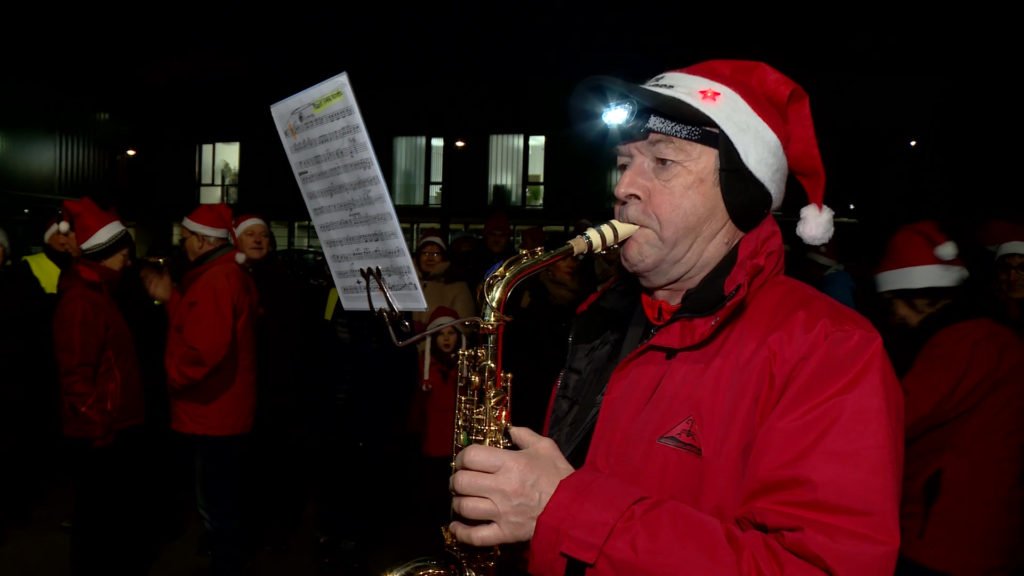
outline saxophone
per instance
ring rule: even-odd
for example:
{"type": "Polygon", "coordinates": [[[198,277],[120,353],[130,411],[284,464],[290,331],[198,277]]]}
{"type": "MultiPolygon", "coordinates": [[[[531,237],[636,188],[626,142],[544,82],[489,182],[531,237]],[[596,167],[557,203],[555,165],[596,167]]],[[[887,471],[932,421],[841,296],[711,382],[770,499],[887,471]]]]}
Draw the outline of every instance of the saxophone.
{"type": "MultiPolygon", "coordinates": [[[[524,250],[506,260],[484,280],[481,317],[473,319],[479,322],[479,343],[476,347],[460,350],[458,354],[456,404],[452,451],[452,462],[461,449],[471,444],[481,444],[505,449],[512,446],[509,435],[512,374],[503,370],[501,355],[504,325],[510,319],[503,314],[506,301],[512,290],[519,282],[564,258],[603,252],[631,236],[638,229],[636,225],[611,220],[590,228],[557,249],[545,253],[542,248],[524,250]]],[[[445,554],[440,558],[417,558],[389,572],[385,576],[493,576],[498,574],[500,547],[474,547],[456,541],[446,527],[441,527],[445,554]]]]}

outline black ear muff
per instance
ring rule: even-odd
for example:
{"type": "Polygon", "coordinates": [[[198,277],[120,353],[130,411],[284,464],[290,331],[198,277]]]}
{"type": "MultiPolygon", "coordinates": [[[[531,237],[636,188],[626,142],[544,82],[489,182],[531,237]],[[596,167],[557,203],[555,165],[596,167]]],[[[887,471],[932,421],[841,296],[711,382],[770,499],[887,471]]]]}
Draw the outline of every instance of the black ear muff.
{"type": "Polygon", "coordinates": [[[722,132],[719,137],[719,170],[720,186],[725,206],[732,222],[743,232],[749,232],[767,216],[771,210],[772,198],[766,187],[751,173],[740,157],[738,152],[726,134],[722,132]]]}

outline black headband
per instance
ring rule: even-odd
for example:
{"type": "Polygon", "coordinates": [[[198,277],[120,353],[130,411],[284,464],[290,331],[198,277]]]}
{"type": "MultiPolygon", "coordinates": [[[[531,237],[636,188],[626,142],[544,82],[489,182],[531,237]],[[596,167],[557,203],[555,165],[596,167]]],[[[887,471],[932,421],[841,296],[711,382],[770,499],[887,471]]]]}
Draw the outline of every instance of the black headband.
{"type": "Polygon", "coordinates": [[[665,118],[651,112],[647,117],[646,121],[641,129],[641,135],[653,132],[674,137],[704,145],[718,150],[719,136],[717,132],[701,127],[684,124],[665,118]]]}

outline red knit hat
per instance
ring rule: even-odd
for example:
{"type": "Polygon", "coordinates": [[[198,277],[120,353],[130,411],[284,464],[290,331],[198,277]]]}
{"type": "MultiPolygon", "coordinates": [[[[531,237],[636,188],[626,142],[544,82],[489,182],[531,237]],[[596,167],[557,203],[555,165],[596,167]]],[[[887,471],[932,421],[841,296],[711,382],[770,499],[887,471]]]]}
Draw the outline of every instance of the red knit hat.
{"type": "Polygon", "coordinates": [[[743,164],[771,196],[771,209],[781,207],[789,172],[793,174],[803,186],[810,203],[801,210],[797,233],[806,244],[819,245],[829,241],[833,232],[833,211],[823,204],[825,173],[816,138],[808,97],[803,88],[774,68],[762,62],[735,60],[711,60],[661,74],[640,86],[612,79],[601,79],[599,84],[640,100],[642,104],[670,117],[669,121],[684,120],[699,126],[708,126],[709,120],[727,135],[743,164]]]}
{"type": "Polygon", "coordinates": [[[63,201],[63,208],[66,215],[70,217],[71,227],[75,232],[82,254],[90,254],[98,252],[110,246],[127,234],[127,229],[115,214],[100,209],[90,197],[84,197],[80,199],[71,199],[63,201]]]}
{"type": "MultiPolygon", "coordinates": [[[[451,308],[446,306],[438,306],[432,313],[425,331],[428,332],[455,321],[459,319],[458,312],[451,308]]],[[[424,362],[422,379],[425,381],[429,379],[430,368],[432,336],[428,336],[424,356],[424,362]]],[[[461,335],[461,344],[464,349],[466,345],[466,340],[461,323],[454,326],[461,335]]]]}
{"type": "Polygon", "coordinates": [[[233,229],[231,208],[226,204],[201,204],[182,220],[182,226],[194,233],[215,238],[229,238],[233,229]]]}
{"type": "Polygon", "coordinates": [[[897,230],[890,239],[880,264],[875,274],[876,288],[879,293],[894,290],[952,287],[962,284],[969,275],[967,268],[958,257],[958,247],[941,229],[935,221],[928,220],[905,225],[897,230]]]}

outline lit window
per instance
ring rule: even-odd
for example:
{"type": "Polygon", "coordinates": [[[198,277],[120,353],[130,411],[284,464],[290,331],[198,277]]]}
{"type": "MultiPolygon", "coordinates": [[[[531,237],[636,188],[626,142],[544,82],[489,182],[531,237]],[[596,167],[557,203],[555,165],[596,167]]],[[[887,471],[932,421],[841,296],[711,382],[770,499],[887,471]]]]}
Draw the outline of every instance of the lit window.
{"type": "Polygon", "coordinates": [[[522,134],[501,134],[490,136],[489,161],[489,190],[488,203],[494,205],[542,207],[544,198],[544,161],[545,137],[536,135],[526,137],[522,134]]]}
{"type": "Polygon", "coordinates": [[[534,135],[529,137],[529,144],[527,166],[527,172],[526,207],[543,207],[544,201],[544,168],[545,136],[534,135]]]}
{"type": "Polygon", "coordinates": [[[238,202],[238,189],[240,144],[236,142],[203,143],[197,147],[196,164],[196,178],[199,190],[199,202],[204,204],[219,203],[234,204],[238,202]]]}
{"type": "Polygon", "coordinates": [[[404,136],[394,138],[393,149],[393,167],[391,195],[396,205],[417,205],[440,206],[442,202],[444,139],[439,137],[429,138],[429,149],[427,145],[428,140],[427,136],[404,136]]]}

